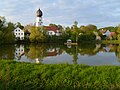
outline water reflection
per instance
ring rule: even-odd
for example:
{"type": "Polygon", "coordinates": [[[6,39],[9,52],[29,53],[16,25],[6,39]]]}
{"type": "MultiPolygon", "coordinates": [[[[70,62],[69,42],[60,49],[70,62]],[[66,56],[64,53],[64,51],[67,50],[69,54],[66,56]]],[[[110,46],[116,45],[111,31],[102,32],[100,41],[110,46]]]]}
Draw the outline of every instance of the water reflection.
{"type": "Polygon", "coordinates": [[[84,43],[79,44],[81,45],[75,46],[60,45],[56,44],[40,44],[34,45],[36,44],[24,45],[5,45],[0,47],[0,59],[14,59],[20,62],[25,62],[42,63],[63,63],[80,64],[97,65],[107,64],[110,65],[119,65],[120,57],[120,45],[107,44],[101,45],[103,44],[96,44],[84,43]]]}

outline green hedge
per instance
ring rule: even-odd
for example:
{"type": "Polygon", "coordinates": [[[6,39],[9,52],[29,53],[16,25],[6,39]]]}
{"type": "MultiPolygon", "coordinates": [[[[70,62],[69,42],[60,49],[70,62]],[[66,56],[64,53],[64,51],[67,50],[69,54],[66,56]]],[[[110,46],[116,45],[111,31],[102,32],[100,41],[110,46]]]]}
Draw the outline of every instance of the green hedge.
{"type": "Polygon", "coordinates": [[[81,65],[75,64],[77,65],[63,64],[42,64],[24,63],[20,63],[13,61],[5,61],[1,60],[0,63],[0,90],[110,90],[116,90],[120,89],[120,67],[118,66],[93,66],[81,65]]]}

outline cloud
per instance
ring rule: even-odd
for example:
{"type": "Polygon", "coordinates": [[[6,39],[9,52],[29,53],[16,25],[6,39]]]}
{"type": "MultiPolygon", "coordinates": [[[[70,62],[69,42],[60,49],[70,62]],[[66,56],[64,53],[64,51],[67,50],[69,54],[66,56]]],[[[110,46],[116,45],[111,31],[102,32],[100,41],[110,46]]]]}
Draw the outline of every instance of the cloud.
{"type": "Polygon", "coordinates": [[[98,27],[109,26],[113,25],[114,26],[118,25],[120,21],[120,10],[119,5],[120,7],[120,1],[118,0],[21,0],[23,1],[15,0],[5,0],[0,3],[0,10],[1,10],[0,14],[1,16],[5,16],[7,19],[8,20],[14,22],[20,22],[24,24],[34,23],[35,21],[36,16],[35,15],[36,10],[40,7],[43,12],[43,22],[46,26],[47,25],[51,23],[66,25],[72,25],[74,21],[78,21],[80,26],[81,25],[94,24],[98,26],[98,27]]]}

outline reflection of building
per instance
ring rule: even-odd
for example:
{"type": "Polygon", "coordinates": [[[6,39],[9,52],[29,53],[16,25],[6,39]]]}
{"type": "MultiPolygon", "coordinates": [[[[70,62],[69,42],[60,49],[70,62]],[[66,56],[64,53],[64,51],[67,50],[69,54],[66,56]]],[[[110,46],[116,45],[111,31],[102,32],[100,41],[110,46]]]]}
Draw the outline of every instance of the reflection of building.
{"type": "Polygon", "coordinates": [[[105,46],[104,46],[102,51],[105,52],[114,52],[116,50],[115,45],[110,44],[105,46]]]}
{"type": "Polygon", "coordinates": [[[35,61],[36,63],[40,63],[39,58],[36,58],[35,61]]]}
{"type": "Polygon", "coordinates": [[[53,48],[55,49],[51,49],[47,50],[47,54],[48,58],[50,56],[55,56],[59,55],[59,48],[53,48]]]}
{"type": "Polygon", "coordinates": [[[16,47],[15,54],[16,59],[20,59],[23,54],[24,56],[24,46],[22,45],[18,46],[20,47],[16,47]]]}

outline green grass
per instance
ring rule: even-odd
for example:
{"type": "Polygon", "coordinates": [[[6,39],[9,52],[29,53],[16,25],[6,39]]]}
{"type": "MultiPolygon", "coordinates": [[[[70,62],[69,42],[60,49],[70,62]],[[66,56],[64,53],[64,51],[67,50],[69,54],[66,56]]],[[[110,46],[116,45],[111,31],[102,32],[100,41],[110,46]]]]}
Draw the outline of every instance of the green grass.
{"type": "Polygon", "coordinates": [[[20,63],[13,61],[5,61],[1,60],[0,63],[0,90],[119,90],[120,88],[120,66],[96,66],[78,65],[60,64],[42,64],[24,63],[20,63]]]}

